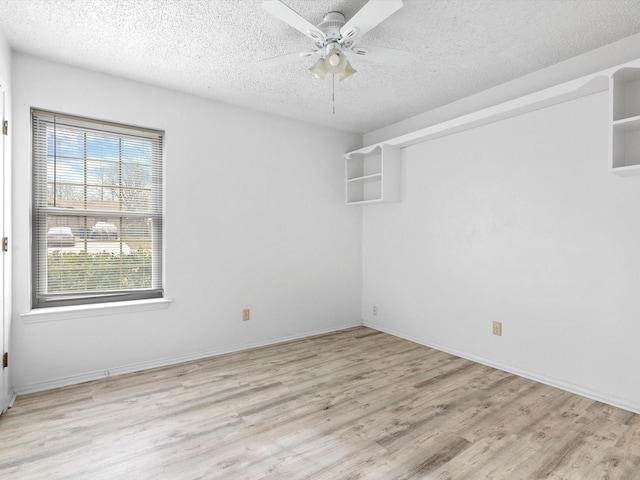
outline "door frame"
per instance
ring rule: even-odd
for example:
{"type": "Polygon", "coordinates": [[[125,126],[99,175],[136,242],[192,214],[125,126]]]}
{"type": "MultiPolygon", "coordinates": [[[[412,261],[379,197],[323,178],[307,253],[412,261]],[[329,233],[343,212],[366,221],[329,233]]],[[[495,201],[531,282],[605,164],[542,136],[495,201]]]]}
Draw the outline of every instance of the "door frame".
{"type": "MultiPolygon", "coordinates": [[[[8,351],[8,324],[9,320],[8,305],[9,301],[6,295],[7,292],[5,282],[7,279],[8,269],[6,256],[5,252],[0,252],[0,352],[1,355],[8,351]]],[[[5,209],[7,205],[6,193],[8,184],[6,162],[6,135],[0,131],[0,136],[2,137],[0,149],[0,171],[2,174],[0,181],[0,217],[1,237],[7,236],[5,225],[5,209]]],[[[0,415],[9,408],[10,397],[9,368],[4,368],[0,365],[0,415]]],[[[6,119],[5,90],[0,83],[1,110],[2,118],[0,125],[1,127],[6,119]]]]}

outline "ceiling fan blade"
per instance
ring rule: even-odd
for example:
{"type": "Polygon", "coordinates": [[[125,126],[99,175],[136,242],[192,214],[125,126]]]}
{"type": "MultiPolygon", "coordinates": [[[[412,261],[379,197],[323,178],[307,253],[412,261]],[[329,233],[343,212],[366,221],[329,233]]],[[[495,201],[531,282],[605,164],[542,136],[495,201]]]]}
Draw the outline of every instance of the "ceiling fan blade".
{"type": "Polygon", "coordinates": [[[309,50],[307,51],[300,51],[261,60],[260,59],[257,63],[262,66],[279,65],[297,60],[301,58],[310,57],[317,53],[318,51],[309,50]]]}
{"type": "Polygon", "coordinates": [[[289,7],[278,0],[263,0],[262,5],[263,9],[301,32],[315,41],[322,41],[324,38],[324,33],[322,32],[315,26],[289,7]]]}
{"type": "Polygon", "coordinates": [[[414,54],[411,52],[383,47],[359,44],[352,47],[350,50],[355,56],[371,61],[399,66],[403,66],[408,64],[414,59],[414,54]]]}
{"type": "Polygon", "coordinates": [[[403,5],[403,0],[369,0],[350,20],[346,22],[340,30],[342,35],[346,41],[351,41],[357,37],[363,35],[400,9],[403,5]]]}

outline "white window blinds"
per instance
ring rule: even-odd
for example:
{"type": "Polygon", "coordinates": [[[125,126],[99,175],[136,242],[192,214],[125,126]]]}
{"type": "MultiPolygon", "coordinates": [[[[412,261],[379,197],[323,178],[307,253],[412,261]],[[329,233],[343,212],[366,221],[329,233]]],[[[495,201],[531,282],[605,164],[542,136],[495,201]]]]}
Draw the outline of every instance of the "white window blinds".
{"type": "Polygon", "coordinates": [[[33,168],[33,308],[43,307],[163,297],[162,275],[163,189],[162,172],[163,132],[113,124],[32,109],[33,168]]]}

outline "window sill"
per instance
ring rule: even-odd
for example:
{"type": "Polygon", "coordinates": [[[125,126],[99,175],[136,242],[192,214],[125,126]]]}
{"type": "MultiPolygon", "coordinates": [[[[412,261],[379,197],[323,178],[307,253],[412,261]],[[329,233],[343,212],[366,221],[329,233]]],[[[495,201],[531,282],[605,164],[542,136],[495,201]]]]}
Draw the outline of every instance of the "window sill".
{"type": "Polygon", "coordinates": [[[34,309],[26,313],[20,315],[24,323],[34,323],[54,321],[97,316],[133,313],[164,309],[168,308],[172,300],[165,298],[160,299],[139,300],[96,304],[34,309]]]}

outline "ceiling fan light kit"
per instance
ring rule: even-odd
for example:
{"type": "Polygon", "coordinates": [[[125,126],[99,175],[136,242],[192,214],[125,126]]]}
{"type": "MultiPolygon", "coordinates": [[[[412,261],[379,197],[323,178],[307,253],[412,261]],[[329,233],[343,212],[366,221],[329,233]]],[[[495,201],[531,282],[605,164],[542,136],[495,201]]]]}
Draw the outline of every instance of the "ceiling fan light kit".
{"type": "Polygon", "coordinates": [[[309,70],[316,78],[321,79],[323,80],[328,72],[325,66],[325,59],[321,58],[317,60],[317,61],[309,70]]]}
{"type": "Polygon", "coordinates": [[[340,64],[345,64],[344,59],[345,58],[340,55],[340,53],[337,49],[333,49],[325,60],[327,60],[330,68],[332,67],[337,69],[338,68],[340,64]]]}
{"type": "Polygon", "coordinates": [[[342,13],[334,11],[325,14],[321,23],[315,26],[279,0],[263,0],[262,7],[267,11],[313,40],[317,49],[312,52],[306,51],[295,54],[289,54],[260,61],[264,64],[277,64],[320,53],[321,56],[309,70],[317,78],[324,79],[329,72],[340,81],[347,79],[357,71],[349,63],[347,55],[351,53],[367,60],[395,65],[400,65],[411,61],[411,56],[409,52],[382,47],[362,45],[354,45],[354,41],[382,22],[403,6],[403,0],[369,0],[348,22],[342,13]]]}
{"type": "Polygon", "coordinates": [[[340,81],[347,79],[356,72],[340,49],[334,46],[328,45],[328,52],[319,59],[316,62],[309,70],[313,75],[320,79],[325,79],[327,73],[331,73],[340,81]]]}
{"type": "Polygon", "coordinates": [[[345,80],[358,71],[354,70],[351,65],[347,62],[344,69],[341,73],[337,74],[336,75],[336,76],[340,82],[341,81],[345,80]]]}
{"type": "Polygon", "coordinates": [[[340,81],[347,78],[356,72],[352,67],[343,53],[337,47],[332,47],[325,56],[324,61],[324,66],[327,72],[337,76],[340,81]]]}

